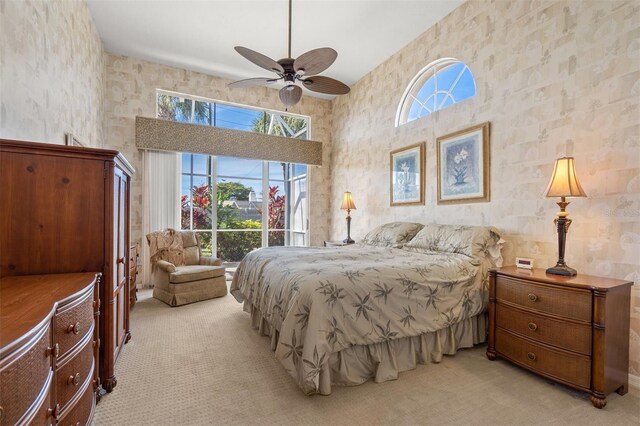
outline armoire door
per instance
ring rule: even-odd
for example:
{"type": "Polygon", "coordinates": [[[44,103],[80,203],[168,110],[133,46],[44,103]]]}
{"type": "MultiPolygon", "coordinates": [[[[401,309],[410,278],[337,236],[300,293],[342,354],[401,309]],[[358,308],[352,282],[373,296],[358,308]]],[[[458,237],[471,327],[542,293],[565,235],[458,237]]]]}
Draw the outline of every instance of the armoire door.
{"type": "Polygon", "coordinates": [[[128,313],[128,240],[128,221],[127,214],[128,192],[128,183],[127,178],[121,170],[116,166],[114,176],[114,222],[113,247],[115,260],[113,274],[113,303],[112,307],[113,311],[114,343],[114,359],[116,359],[127,337],[127,322],[125,317],[128,313]]]}

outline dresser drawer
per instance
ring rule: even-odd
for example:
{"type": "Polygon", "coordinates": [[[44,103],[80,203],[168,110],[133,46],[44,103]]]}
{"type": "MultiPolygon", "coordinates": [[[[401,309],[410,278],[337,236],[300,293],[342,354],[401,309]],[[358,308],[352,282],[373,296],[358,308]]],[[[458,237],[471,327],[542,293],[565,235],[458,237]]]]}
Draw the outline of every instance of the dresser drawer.
{"type": "Polygon", "coordinates": [[[54,420],[52,413],[52,406],[50,387],[46,393],[41,405],[37,410],[36,414],[31,424],[36,425],[52,425],[54,420]]]}
{"type": "Polygon", "coordinates": [[[62,413],[58,424],[66,426],[85,426],[89,424],[93,416],[93,412],[95,408],[95,394],[93,388],[92,381],[90,380],[82,384],[81,394],[72,407],[67,411],[62,413]]]}
{"type": "Polygon", "coordinates": [[[506,301],[524,307],[569,318],[588,322],[592,322],[592,294],[589,290],[572,289],[550,285],[533,283],[499,275],[496,280],[496,297],[498,301],[506,301]]]}
{"type": "Polygon", "coordinates": [[[87,335],[90,331],[91,327],[94,322],[93,297],[93,291],[87,293],[77,300],[61,307],[56,311],[55,320],[55,337],[60,347],[60,356],[63,356],[87,335]]]}
{"type": "Polygon", "coordinates": [[[25,344],[24,347],[16,350],[0,362],[0,406],[3,409],[1,425],[14,425],[28,412],[32,413],[31,409],[37,408],[32,407],[45,387],[49,386],[52,373],[51,364],[51,335],[50,322],[46,322],[42,329],[38,330],[32,340],[25,344]]]}
{"type": "Polygon", "coordinates": [[[515,309],[497,302],[496,309],[496,322],[498,327],[518,333],[539,341],[545,343],[565,349],[578,352],[587,355],[591,355],[592,339],[592,329],[590,325],[573,322],[558,320],[528,311],[515,309]]]}
{"type": "Polygon", "coordinates": [[[57,400],[62,411],[65,411],[69,402],[80,389],[87,379],[92,376],[94,365],[93,341],[90,335],[81,350],[62,365],[58,365],[56,381],[57,400]]]}
{"type": "Polygon", "coordinates": [[[590,389],[591,358],[549,348],[518,337],[498,327],[495,333],[495,348],[498,353],[522,366],[540,373],[552,376],[557,379],[586,389],[590,389]]]}

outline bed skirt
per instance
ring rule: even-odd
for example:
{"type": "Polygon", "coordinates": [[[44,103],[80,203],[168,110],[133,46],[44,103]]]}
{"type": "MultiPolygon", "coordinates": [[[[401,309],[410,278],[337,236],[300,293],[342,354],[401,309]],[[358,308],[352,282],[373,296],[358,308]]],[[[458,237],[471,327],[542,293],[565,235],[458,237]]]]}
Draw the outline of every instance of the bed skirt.
{"type": "MultiPolygon", "coordinates": [[[[330,395],[332,385],[353,386],[361,384],[372,378],[377,383],[397,379],[400,372],[415,369],[418,364],[439,363],[444,355],[454,355],[459,348],[468,348],[486,341],[488,321],[485,312],[443,329],[411,337],[404,337],[368,345],[356,345],[332,354],[320,374],[319,394],[330,395]]],[[[260,311],[246,300],[243,309],[250,314],[252,326],[262,335],[271,337],[271,350],[276,350],[280,334],[264,318],[260,311]]]]}

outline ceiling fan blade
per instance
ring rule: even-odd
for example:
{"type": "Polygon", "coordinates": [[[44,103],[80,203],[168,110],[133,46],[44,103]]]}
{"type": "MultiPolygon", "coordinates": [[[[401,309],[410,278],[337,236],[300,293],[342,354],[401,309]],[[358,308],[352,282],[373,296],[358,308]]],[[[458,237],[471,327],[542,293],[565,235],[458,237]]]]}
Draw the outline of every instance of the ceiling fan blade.
{"type": "Polygon", "coordinates": [[[337,80],[328,77],[320,76],[314,76],[300,81],[303,81],[304,86],[308,89],[315,92],[327,94],[337,95],[341,95],[349,93],[350,89],[347,85],[337,80]]]}
{"type": "Polygon", "coordinates": [[[247,48],[240,46],[233,47],[237,52],[250,61],[259,66],[267,70],[278,73],[283,73],[284,71],[283,67],[278,63],[274,60],[262,54],[247,48]]]}
{"type": "Polygon", "coordinates": [[[302,96],[302,90],[299,86],[295,85],[289,85],[282,88],[279,92],[279,97],[282,102],[288,107],[297,104],[300,100],[302,96]]]}
{"type": "Polygon", "coordinates": [[[306,52],[297,58],[294,63],[294,70],[303,75],[315,75],[321,73],[334,63],[337,57],[337,52],[331,48],[319,48],[306,52]]]}
{"type": "Polygon", "coordinates": [[[249,87],[260,86],[266,86],[275,83],[280,79],[272,78],[250,78],[236,81],[228,84],[228,87],[235,88],[249,87]]]}

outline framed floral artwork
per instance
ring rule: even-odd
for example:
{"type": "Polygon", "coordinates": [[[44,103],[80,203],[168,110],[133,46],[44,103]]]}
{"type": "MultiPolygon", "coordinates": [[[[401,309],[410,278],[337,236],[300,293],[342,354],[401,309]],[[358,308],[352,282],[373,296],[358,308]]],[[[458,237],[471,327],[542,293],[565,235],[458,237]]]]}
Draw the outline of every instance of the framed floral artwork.
{"type": "Polygon", "coordinates": [[[425,162],[424,143],[421,143],[395,150],[390,153],[390,205],[394,206],[424,204],[425,168],[425,162]]]}
{"type": "Polygon", "coordinates": [[[438,188],[437,203],[443,204],[479,202],[486,202],[490,200],[490,122],[481,124],[437,138],[437,184],[438,188]]]}

